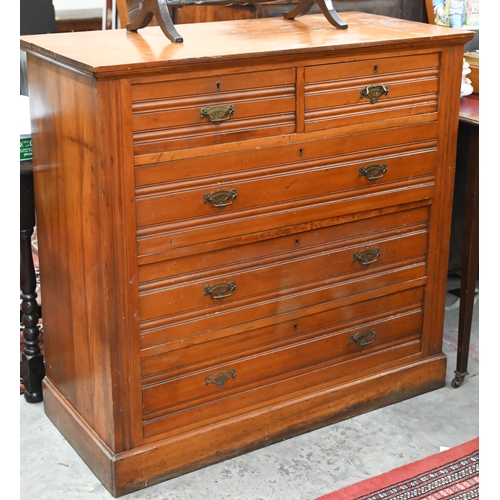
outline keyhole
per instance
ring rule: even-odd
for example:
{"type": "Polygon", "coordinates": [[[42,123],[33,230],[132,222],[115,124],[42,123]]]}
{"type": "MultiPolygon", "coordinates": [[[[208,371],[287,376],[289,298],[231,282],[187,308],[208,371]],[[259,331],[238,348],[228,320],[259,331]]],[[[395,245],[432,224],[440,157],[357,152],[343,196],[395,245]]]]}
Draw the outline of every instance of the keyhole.
{"type": "Polygon", "coordinates": [[[294,330],[297,331],[298,329],[298,324],[294,324],[294,330]]]}
{"type": "Polygon", "coordinates": [[[299,239],[296,239],[295,242],[295,246],[299,246],[299,239]]]}
{"type": "Polygon", "coordinates": [[[221,88],[221,86],[220,82],[217,82],[216,84],[216,88],[219,92],[221,88]]]}
{"type": "Polygon", "coordinates": [[[375,64],[373,69],[375,74],[376,73],[378,72],[378,66],[376,65],[375,64]]]}
{"type": "Polygon", "coordinates": [[[301,147],[298,151],[299,156],[302,156],[303,152],[302,148],[301,147]]]}

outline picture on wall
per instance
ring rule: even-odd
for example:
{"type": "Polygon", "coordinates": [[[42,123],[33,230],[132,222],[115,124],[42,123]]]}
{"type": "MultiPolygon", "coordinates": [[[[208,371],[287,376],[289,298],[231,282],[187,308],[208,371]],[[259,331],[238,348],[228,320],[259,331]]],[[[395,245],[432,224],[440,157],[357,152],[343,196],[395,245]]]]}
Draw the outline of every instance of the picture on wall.
{"type": "Polygon", "coordinates": [[[434,11],[434,19],[435,23],[442,26],[446,26],[454,28],[479,28],[479,0],[432,0],[432,3],[434,11]]]}

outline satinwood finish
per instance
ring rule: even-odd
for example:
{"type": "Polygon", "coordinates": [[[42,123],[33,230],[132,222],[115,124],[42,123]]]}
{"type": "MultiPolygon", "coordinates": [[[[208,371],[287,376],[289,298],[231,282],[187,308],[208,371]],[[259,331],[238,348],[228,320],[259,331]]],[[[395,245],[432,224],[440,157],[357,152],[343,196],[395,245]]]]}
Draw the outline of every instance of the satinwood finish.
{"type": "Polygon", "coordinates": [[[444,386],[446,360],[441,349],[463,46],[473,33],[367,14],[345,13],[348,30],[337,30],[321,15],[308,15],[295,22],[278,18],[183,25],[184,44],[171,44],[157,25],[133,33],[122,30],[23,37],[20,45],[28,54],[39,250],[44,306],[46,373],[43,390],[46,413],[115,497],[309,430],[444,386]]]}

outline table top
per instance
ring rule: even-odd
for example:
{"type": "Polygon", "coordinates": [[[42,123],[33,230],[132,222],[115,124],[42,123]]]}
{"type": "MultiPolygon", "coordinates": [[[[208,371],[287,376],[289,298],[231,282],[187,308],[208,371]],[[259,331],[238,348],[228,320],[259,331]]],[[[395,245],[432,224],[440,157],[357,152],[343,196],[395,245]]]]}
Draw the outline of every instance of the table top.
{"type": "Polygon", "coordinates": [[[479,94],[472,94],[468,96],[461,97],[460,104],[459,117],[460,121],[462,121],[475,124],[479,124],[479,94]]]}

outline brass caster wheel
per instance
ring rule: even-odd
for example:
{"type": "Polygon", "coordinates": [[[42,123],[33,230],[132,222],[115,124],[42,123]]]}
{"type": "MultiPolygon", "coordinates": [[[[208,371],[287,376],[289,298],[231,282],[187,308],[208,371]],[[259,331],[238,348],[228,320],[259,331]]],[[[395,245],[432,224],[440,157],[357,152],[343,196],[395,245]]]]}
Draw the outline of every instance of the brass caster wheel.
{"type": "Polygon", "coordinates": [[[467,371],[463,372],[455,371],[455,378],[452,380],[451,385],[452,387],[457,388],[461,386],[466,375],[468,375],[468,373],[467,371]]]}

